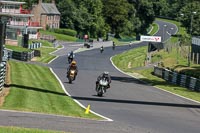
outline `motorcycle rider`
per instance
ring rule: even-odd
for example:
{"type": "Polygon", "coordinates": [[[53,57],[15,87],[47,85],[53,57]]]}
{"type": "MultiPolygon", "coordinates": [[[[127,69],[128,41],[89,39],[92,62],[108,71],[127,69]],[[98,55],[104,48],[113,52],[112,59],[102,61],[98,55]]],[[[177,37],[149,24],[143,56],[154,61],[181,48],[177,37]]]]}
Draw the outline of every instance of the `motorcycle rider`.
{"type": "Polygon", "coordinates": [[[115,47],[115,42],[113,40],[113,47],[112,47],[114,51],[115,47]]]}
{"type": "Polygon", "coordinates": [[[73,60],[75,56],[72,50],[69,54],[68,52],[68,61],[70,64],[73,60]]]}
{"type": "Polygon", "coordinates": [[[130,42],[129,45],[130,48],[132,43],[132,42],[130,42]]]}
{"type": "Polygon", "coordinates": [[[106,71],[104,72],[100,75],[98,77],[96,83],[96,89],[99,84],[99,82],[100,80],[105,78],[107,80],[108,84],[107,89],[110,88],[111,78],[109,74],[110,73],[106,71]]]}
{"type": "Polygon", "coordinates": [[[67,76],[68,78],[71,70],[75,70],[75,74],[74,79],[75,81],[78,71],[78,69],[77,64],[75,60],[73,60],[67,69],[67,76]]]}
{"type": "Polygon", "coordinates": [[[104,47],[102,45],[100,48],[100,52],[102,53],[104,51],[104,47]]]}

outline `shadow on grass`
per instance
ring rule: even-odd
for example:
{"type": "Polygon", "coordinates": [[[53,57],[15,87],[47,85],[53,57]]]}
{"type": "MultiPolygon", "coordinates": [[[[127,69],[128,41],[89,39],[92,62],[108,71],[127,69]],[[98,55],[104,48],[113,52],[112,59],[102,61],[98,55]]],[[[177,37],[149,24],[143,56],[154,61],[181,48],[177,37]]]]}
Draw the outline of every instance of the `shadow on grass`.
{"type": "Polygon", "coordinates": [[[132,83],[140,84],[144,84],[145,83],[141,81],[132,77],[121,77],[115,76],[111,76],[111,80],[120,81],[118,82],[132,83]]]}
{"type": "Polygon", "coordinates": [[[161,81],[154,79],[156,80],[153,79],[141,78],[139,79],[153,86],[158,85],[166,85],[170,87],[178,87],[178,86],[171,83],[167,82],[164,80],[159,80],[161,81]]]}
{"type": "Polygon", "coordinates": [[[39,88],[32,87],[20,85],[14,84],[8,84],[10,85],[6,84],[5,87],[15,87],[19,89],[30,90],[37,91],[45,93],[49,93],[63,96],[67,96],[65,93],[57,92],[49,90],[47,90],[39,88]]]}
{"type": "Polygon", "coordinates": [[[169,103],[154,102],[144,101],[126,100],[110,99],[95,98],[83,97],[82,97],[73,96],[71,97],[77,100],[95,101],[102,102],[118,103],[134,104],[144,105],[159,106],[177,107],[188,108],[200,108],[200,105],[186,104],[169,103]]]}
{"type": "Polygon", "coordinates": [[[149,85],[153,86],[157,86],[155,85],[159,86],[159,85],[172,88],[174,90],[179,90],[183,92],[199,92],[197,91],[191,90],[188,88],[173,84],[169,82],[163,81],[154,80],[150,79],[152,80],[144,78],[140,80],[144,80],[142,81],[149,83],[149,85]],[[180,88],[181,87],[183,88],[180,88]]]}

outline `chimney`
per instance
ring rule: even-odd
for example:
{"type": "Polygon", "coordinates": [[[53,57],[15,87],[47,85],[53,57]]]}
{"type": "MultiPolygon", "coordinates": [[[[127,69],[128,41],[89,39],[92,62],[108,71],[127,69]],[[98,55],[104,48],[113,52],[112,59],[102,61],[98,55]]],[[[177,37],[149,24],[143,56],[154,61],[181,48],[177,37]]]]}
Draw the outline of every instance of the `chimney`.
{"type": "Polygon", "coordinates": [[[55,4],[55,0],[52,0],[52,3],[55,4]]]}

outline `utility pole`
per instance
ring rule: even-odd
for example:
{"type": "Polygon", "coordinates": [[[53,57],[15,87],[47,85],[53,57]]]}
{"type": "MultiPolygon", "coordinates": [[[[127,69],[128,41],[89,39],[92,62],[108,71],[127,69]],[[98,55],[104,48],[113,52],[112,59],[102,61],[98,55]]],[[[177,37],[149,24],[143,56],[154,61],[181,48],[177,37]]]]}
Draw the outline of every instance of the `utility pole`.
{"type": "MultiPolygon", "coordinates": [[[[191,12],[190,26],[190,37],[192,41],[192,27],[193,19],[193,15],[197,13],[195,12],[191,12]]],[[[191,55],[190,51],[191,53],[190,46],[191,48],[190,44],[188,50],[189,48],[188,52],[189,50],[188,55],[188,67],[190,67],[190,61],[191,55]]]]}

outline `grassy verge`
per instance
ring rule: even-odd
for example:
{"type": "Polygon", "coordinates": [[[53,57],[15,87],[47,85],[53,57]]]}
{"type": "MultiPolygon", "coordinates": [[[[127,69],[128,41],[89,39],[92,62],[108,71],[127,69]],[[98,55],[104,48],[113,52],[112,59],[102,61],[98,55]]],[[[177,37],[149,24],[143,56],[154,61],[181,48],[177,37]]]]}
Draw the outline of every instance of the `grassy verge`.
{"type": "Polygon", "coordinates": [[[154,35],[159,29],[158,25],[155,23],[152,24],[152,29],[149,33],[149,35],[154,35]]]}
{"type": "MultiPolygon", "coordinates": [[[[47,63],[56,57],[56,56],[49,54],[50,53],[56,50],[56,48],[50,47],[43,47],[36,49],[41,51],[41,57],[36,57],[35,60],[39,62],[46,63],[47,63]]],[[[32,51],[32,50],[25,48],[17,46],[6,45],[6,48],[11,49],[11,50],[20,52],[25,51],[32,51]]]]}
{"type": "Polygon", "coordinates": [[[50,71],[49,68],[36,65],[32,65],[30,64],[11,61],[9,61],[10,67],[10,72],[11,82],[9,86],[10,90],[9,95],[5,98],[5,102],[3,104],[0,108],[2,109],[19,110],[34,112],[39,112],[51,114],[57,114],[69,116],[89,118],[97,119],[101,119],[100,118],[90,113],[91,114],[84,114],[85,110],[79,106],[73,101],[71,97],[66,96],[59,83],[55,77],[50,71]]]}
{"type": "MultiPolygon", "coordinates": [[[[143,67],[141,66],[144,66],[145,56],[147,48],[148,47],[139,47],[141,48],[133,49],[131,50],[115,56],[112,58],[113,62],[119,69],[139,78],[140,79],[149,83],[152,84],[152,85],[160,88],[188,98],[195,100],[200,101],[200,93],[188,90],[188,89],[181,87],[168,83],[164,80],[153,75],[152,76],[153,68],[149,68],[143,67]],[[140,74],[139,76],[135,74],[140,74]]],[[[169,63],[168,65],[173,64],[174,62],[173,57],[174,59],[174,55],[173,54],[169,54],[166,52],[161,54],[164,61],[169,63]]],[[[185,59],[180,59],[179,58],[180,62],[184,62],[185,59]]]]}
{"type": "Polygon", "coordinates": [[[0,125],[0,132],[5,133],[63,133],[65,132],[55,131],[44,130],[34,129],[23,128],[13,127],[1,127],[0,125]]]}
{"type": "Polygon", "coordinates": [[[42,44],[42,46],[51,47],[53,47],[53,44],[52,43],[45,40],[29,40],[32,42],[41,42],[42,44]]]}
{"type": "Polygon", "coordinates": [[[7,45],[4,46],[8,49],[10,49],[14,51],[20,52],[24,52],[24,51],[28,52],[32,51],[32,50],[25,48],[17,46],[7,45]]]}
{"type": "Polygon", "coordinates": [[[73,41],[73,42],[77,40],[77,38],[71,36],[60,34],[54,32],[44,31],[39,31],[43,34],[52,35],[56,37],[56,40],[69,41],[73,41]]]}
{"type": "Polygon", "coordinates": [[[56,48],[40,47],[42,48],[39,48],[37,49],[41,51],[41,57],[36,57],[36,61],[40,62],[47,63],[56,57],[56,56],[49,54],[52,52],[56,50],[56,48]]]}

